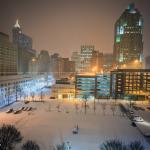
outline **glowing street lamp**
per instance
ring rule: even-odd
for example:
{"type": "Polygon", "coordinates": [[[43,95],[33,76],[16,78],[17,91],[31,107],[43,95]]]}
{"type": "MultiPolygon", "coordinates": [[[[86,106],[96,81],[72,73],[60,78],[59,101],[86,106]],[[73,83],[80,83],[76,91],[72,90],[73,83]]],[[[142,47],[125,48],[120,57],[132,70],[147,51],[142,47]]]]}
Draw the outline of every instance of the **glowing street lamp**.
{"type": "Polygon", "coordinates": [[[96,65],[95,67],[93,67],[92,71],[96,73],[97,69],[96,65]]]}

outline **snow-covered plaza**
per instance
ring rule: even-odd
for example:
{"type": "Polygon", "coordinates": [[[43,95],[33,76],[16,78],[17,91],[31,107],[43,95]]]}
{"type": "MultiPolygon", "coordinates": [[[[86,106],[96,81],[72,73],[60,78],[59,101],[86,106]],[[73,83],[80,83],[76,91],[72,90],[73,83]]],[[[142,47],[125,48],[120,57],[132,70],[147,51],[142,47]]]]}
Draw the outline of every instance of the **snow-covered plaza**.
{"type": "MultiPolygon", "coordinates": [[[[93,101],[89,102],[86,113],[85,115],[84,104],[80,101],[59,100],[53,99],[55,100],[47,100],[44,102],[31,102],[25,105],[24,102],[17,102],[11,105],[0,110],[0,125],[5,124],[12,124],[16,126],[21,132],[24,138],[22,142],[23,142],[29,139],[37,142],[42,150],[51,150],[56,144],[60,144],[63,142],[68,142],[71,146],[71,150],[98,150],[100,145],[106,140],[113,139],[120,139],[126,143],[131,141],[138,140],[142,141],[143,145],[148,149],[149,145],[142,134],[138,131],[136,127],[131,126],[131,121],[127,117],[123,116],[118,106],[114,108],[112,106],[112,102],[96,102],[96,109],[94,113],[93,105],[94,107],[93,101]],[[15,110],[20,108],[24,106],[25,107],[31,107],[34,109],[31,111],[23,111],[19,114],[7,113],[6,112],[9,108],[13,108],[15,110]],[[79,134],[73,134],[72,131],[75,125],[79,125],[79,134]]],[[[19,150],[19,144],[18,147],[19,150]]]]}

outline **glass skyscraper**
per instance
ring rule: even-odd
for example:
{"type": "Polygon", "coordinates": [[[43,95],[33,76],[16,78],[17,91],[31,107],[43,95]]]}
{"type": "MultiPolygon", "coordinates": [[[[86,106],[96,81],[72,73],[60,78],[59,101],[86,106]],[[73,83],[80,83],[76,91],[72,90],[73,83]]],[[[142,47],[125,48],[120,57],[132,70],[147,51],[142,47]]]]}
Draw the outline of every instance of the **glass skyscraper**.
{"type": "Polygon", "coordinates": [[[135,6],[134,4],[130,4],[126,10],[125,8],[125,10],[116,22],[115,25],[114,45],[114,62],[116,67],[119,68],[125,69],[128,68],[133,69],[142,68],[143,60],[143,18],[140,12],[135,6]]]}

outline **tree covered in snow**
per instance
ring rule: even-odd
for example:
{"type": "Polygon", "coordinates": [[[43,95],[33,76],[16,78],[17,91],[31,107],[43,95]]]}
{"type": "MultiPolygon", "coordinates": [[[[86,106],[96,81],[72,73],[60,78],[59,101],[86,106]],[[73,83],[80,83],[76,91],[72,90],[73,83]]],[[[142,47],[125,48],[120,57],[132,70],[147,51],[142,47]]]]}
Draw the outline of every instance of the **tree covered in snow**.
{"type": "Polygon", "coordinates": [[[3,150],[10,150],[14,149],[15,145],[20,142],[21,142],[22,138],[21,133],[12,125],[3,125],[0,129],[0,149],[3,150]]]}
{"type": "Polygon", "coordinates": [[[131,142],[128,146],[128,149],[131,150],[144,150],[145,149],[141,142],[139,141],[133,141],[135,142],[131,142]]]}
{"type": "Polygon", "coordinates": [[[39,145],[32,141],[27,141],[24,145],[23,143],[22,150],[40,150],[40,149],[39,145]]]}
{"type": "Polygon", "coordinates": [[[67,150],[66,144],[64,143],[56,145],[56,149],[55,147],[54,150],[67,150]]]}
{"type": "Polygon", "coordinates": [[[100,150],[145,150],[144,146],[142,145],[140,141],[136,141],[132,142],[127,145],[126,145],[121,141],[117,139],[113,139],[115,140],[109,140],[105,142],[100,146],[100,150]]]}
{"type": "Polygon", "coordinates": [[[100,150],[127,150],[126,144],[125,146],[120,140],[109,140],[105,142],[100,146],[100,150]]]}

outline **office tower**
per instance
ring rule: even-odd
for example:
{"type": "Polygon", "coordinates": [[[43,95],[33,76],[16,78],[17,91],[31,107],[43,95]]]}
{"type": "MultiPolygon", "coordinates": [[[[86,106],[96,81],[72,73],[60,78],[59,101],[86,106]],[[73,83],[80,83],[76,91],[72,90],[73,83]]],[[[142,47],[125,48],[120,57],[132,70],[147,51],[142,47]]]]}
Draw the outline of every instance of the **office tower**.
{"type": "Polygon", "coordinates": [[[61,58],[63,59],[63,63],[64,67],[63,66],[64,70],[62,71],[70,73],[68,72],[73,73],[75,72],[75,62],[74,61],[70,61],[69,58],[61,58]]]}
{"type": "Polygon", "coordinates": [[[13,36],[13,42],[16,46],[17,44],[18,50],[18,71],[24,73],[28,72],[29,70],[29,61],[35,56],[36,52],[36,51],[32,49],[32,38],[28,36],[23,33],[18,21],[17,19],[15,26],[14,24],[14,26],[12,30],[13,36]]]}
{"type": "Polygon", "coordinates": [[[38,58],[37,57],[33,57],[29,62],[29,73],[32,74],[37,74],[38,72],[38,58]]]}
{"type": "Polygon", "coordinates": [[[9,36],[7,34],[0,32],[0,75],[12,75],[17,74],[17,47],[12,44],[9,40],[9,36]]]}
{"type": "Polygon", "coordinates": [[[142,68],[143,58],[143,18],[140,12],[137,8],[135,8],[134,4],[130,4],[126,10],[125,8],[125,10],[116,22],[115,25],[114,45],[114,62],[116,66],[116,68],[142,68]]]}
{"type": "Polygon", "coordinates": [[[147,56],[145,59],[145,69],[150,69],[150,56],[147,56]]]}
{"type": "Polygon", "coordinates": [[[90,67],[92,72],[98,73],[96,72],[102,73],[103,71],[103,53],[98,52],[100,51],[93,50],[92,52],[91,63],[91,67],[90,67]]]}
{"type": "Polygon", "coordinates": [[[80,54],[77,52],[73,52],[71,57],[71,61],[74,61],[75,63],[75,72],[79,72],[80,68],[80,54]]]}
{"type": "Polygon", "coordinates": [[[49,72],[50,68],[50,58],[49,54],[47,50],[41,50],[39,55],[38,56],[38,72],[49,72]]]}
{"type": "Polygon", "coordinates": [[[105,53],[107,54],[103,54],[103,71],[106,72],[111,72],[109,71],[113,70],[113,54],[109,53],[105,53]]]}
{"type": "Polygon", "coordinates": [[[80,72],[91,72],[91,60],[94,49],[94,46],[92,45],[82,45],[81,47],[80,62],[81,63],[80,66],[80,72]]]}

